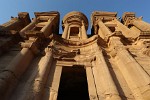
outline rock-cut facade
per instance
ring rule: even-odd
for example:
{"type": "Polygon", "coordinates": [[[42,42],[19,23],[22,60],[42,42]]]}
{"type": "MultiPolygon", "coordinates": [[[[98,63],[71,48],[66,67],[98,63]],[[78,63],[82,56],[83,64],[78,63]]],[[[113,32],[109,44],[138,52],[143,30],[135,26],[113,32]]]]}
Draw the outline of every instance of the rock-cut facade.
{"type": "Polygon", "coordinates": [[[121,18],[117,17],[117,12],[94,11],[91,15],[91,21],[89,21],[83,13],[75,11],[70,12],[66,14],[61,22],[63,32],[59,33],[60,14],[56,11],[52,11],[48,12],[35,12],[35,18],[30,19],[28,12],[22,12],[18,14],[18,17],[12,17],[10,21],[0,25],[0,100],[150,100],[150,24],[142,20],[142,17],[137,17],[134,12],[125,12],[121,18]],[[87,34],[88,27],[91,28],[91,34],[87,34]]]}

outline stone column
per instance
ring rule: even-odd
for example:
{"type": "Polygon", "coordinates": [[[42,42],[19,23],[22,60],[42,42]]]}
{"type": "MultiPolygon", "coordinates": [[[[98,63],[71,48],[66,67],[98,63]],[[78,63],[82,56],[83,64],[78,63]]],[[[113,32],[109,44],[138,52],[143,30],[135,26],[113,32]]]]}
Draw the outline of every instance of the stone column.
{"type": "Polygon", "coordinates": [[[96,87],[95,86],[95,82],[93,74],[92,69],[91,67],[86,67],[86,72],[88,85],[89,95],[90,100],[99,100],[97,94],[96,87]]]}
{"type": "Polygon", "coordinates": [[[65,28],[64,26],[64,31],[62,35],[62,38],[67,39],[68,35],[68,31],[69,27],[68,23],[64,24],[65,28]]]}
{"type": "Polygon", "coordinates": [[[82,39],[87,39],[88,38],[86,33],[86,29],[84,24],[82,20],[81,32],[82,30],[81,34],[82,32],[82,39]]]}
{"type": "Polygon", "coordinates": [[[81,28],[79,28],[79,35],[80,39],[82,39],[82,35],[81,28]]]}
{"type": "Polygon", "coordinates": [[[55,18],[50,18],[47,23],[40,31],[44,33],[44,37],[45,35],[46,37],[50,35],[50,31],[52,23],[52,20],[55,18]]]}
{"type": "Polygon", "coordinates": [[[17,83],[18,80],[26,70],[28,67],[30,63],[34,57],[33,53],[32,52],[29,48],[23,48],[17,55],[10,63],[0,74],[0,96],[1,96],[0,98],[3,98],[8,97],[9,93],[11,93],[11,92],[17,83]]]}
{"type": "Polygon", "coordinates": [[[99,98],[99,100],[121,100],[121,97],[120,99],[119,94],[111,76],[107,65],[102,53],[102,51],[98,49],[96,55],[96,61],[93,68],[92,67],[94,76],[96,82],[96,86],[99,98]]]}
{"type": "Polygon", "coordinates": [[[101,30],[101,32],[100,31],[98,31],[98,34],[103,34],[99,36],[104,36],[104,38],[103,39],[107,40],[109,38],[109,36],[111,36],[112,34],[111,31],[105,25],[101,20],[98,21],[99,28],[101,30]],[[101,32],[103,32],[101,33],[101,32]]]}
{"type": "Polygon", "coordinates": [[[60,81],[62,70],[62,66],[57,66],[56,64],[56,66],[53,78],[52,85],[50,88],[50,95],[49,100],[57,100],[58,91],[59,87],[60,81]]]}
{"type": "Polygon", "coordinates": [[[100,28],[98,30],[98,34],[103,40],[105,37],[100,28]]]}
{"type": "MultiPolygon", "coordinates": [[[[133,94],[136,99],[137,100],[149,100],[150,98],[150,77],[144,70],[135,60],[124,47],[122,43],[121,42],[119,37],[111,37],[110,40],[110,46],[113,46],[114,50],[116,53],[115,59],[119,69],[123,75],[133,94]]],[[[112,49],[111,51],[113,51],[112,49]]]]}
{"type": "Polygon", "coordinates": [[[22,37],[26,36],[25,35],[25,32],[33,28],[34,26],[35,28],[35,24],[38,22],[36,21],[38,20],[34,19],[33,20],[30,24],[25,27],[19,32],[22,37]]]}
{"type": "Polygon", "coordinates": [[[143,31],[150,31],[150,24],[145,22],[141,20],[139,20],[133,19],[133,20],[132,24],[138,28],[139,29],[143,31]]]}
{"type": "Polygon", "coordinates": [[[127,38],[133,38],[133,39],[138,37],[140,34],[141,33],[136,33],[136,32],[131,30],[127,27],[121,23],[121,22],[116,19],[114,19],[113,22],[117,24],[118,29],[120,29],[123,35],[127,38]]]}
{"type": "Polygon", "coordinates": [[[71,28],[68,29],[67,39],[70,39],[70,32],[71,28]]]}
{"type": "Polygon", "coordinates": [[[93,68],[92,66],[93,76],[95,81],[95,85],[97,92],[98,98],[99,100],[103,100],[105,98],[101,97],[103,96],[101,89],[102,89],[100,83],[101,85],[101,80],[99,79],[99,75],[97,70],[99,69],[96,67],[96,62],[94,60],[92,63],[93,68]]]}
{"type": "Polygon", "coordinates": [[[33,88],[34,86],[33,90],[34,94],[32,98],[32,99],[36,100],[40,100],[43,98],[41,97],[44,89],[44,87],[46,83],[50,70],[52,63],[53,58],[52,55],[52,49],[48,48],[45,50],[46,54],[40,61],[39,64],[39,68],[38,69],[39,71],[35,79],[34,85],[33,88]]]}

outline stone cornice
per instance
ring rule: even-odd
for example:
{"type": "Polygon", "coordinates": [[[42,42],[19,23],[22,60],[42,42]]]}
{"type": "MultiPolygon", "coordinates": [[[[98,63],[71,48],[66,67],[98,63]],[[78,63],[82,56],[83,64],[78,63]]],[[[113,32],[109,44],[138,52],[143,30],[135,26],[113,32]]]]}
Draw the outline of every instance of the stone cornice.
{"type": "Polygon", "coordinates": [[[136,17],[136,14],[133,12],[125,12],[122,17],[122,20],[123,24],[127,26],[133,23],[133,20],[142,20],[142,17],[138,17],[140,18],[136,17]]]}
{"type": "Polygon", "coordinates": [[[19,12],[18,15],[18,20],[19,18],[22,22],[24,27],[30,23],[31,22],[30,18],[29,13],[25,12],[19,12]]]}
{"type": "Polygon", "coordinates": [[[116,17],[117,16],[117,12],[111,12],[99,11],[95,11],[92,13],[92,17],[97,16],[105,16],[116,17]]]}
{"type": "Polygon", "coordinates": [[[127,18],[131,17],[129,18],[135,18],[135,13],[133,12],[125,12],[122,17],[122,21],[125,22],[126,22],[127,18]]]}
{"type": "Polygon", "coordinates": [[[117,17],[117,12],[108,12],[100,11],[96,11],[92,13],[91,16],[91,25],[94,25],[95,24],[97,20],[101,19],[103,21],[107,21],[112,20],[117,17]]]}
{"type": "Polygon", "coordinates": [[[63,19],[62,24],[63,24],[76,20],[77,21],[78,20],[81,24],[83,20],[84,23],[87,31],[88,25],[88,20],[86,16],[82,13],[80,12],[74,11],[72,12],[71,12],[65,15],[63,19]]]}
{"type": "Polygon", "coordinates": [[[36,17],[36,18],[40,16],[58,16],[59,17],[60,16],[59,12],[55,11],[51,11],[49,12],[36,12],[34,13],[36,17]]]}
{"type": "Polygon", "coordinates": [[[53,38],[55,42],[56,41],[59,43],[68,47],[75,47],[75,48],[87,46],[92,44],[93,43],[97,42],[98,38],[98,35],[95,35],[90,38],[89,38],[85,40],[76,41],[68,40],[62,38],[56,35],[54,35],[50,38],[53,38]]]}

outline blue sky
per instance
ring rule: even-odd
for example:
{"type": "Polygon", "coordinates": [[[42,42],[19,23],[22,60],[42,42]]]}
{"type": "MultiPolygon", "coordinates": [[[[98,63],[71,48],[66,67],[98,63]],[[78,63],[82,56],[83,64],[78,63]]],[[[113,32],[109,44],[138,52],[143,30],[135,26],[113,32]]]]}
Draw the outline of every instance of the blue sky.
{"type": "MultiPolygon", "coordinates": [[[[138,17],[143,16],[143,20],[150,23],[150,0],[1,0],[0,3],[0,24],[1,24],[8,21],[8,19],[9,21],[11,16],[17,16],[18,12],[29,12],[30,16],[30,18],[33,18],[34,16],[34,12],[49,11],[59,11],[61,16],[59,17],[61,18],[60,21],[62,20],[63,16],[69,12],[74,11],[78,11],[83,12],[88,18],[90,23],[90,17],[92,12],[96,10],[103,11],[111,11],[118,12],[118,17],[121,17],[124,11],[125,12],[129,11],[132,12],[136,12],[136,14],[138,17]]],[[[89,25],[89,29],[90,31],[90,27],[89,25]]],[[[61,33],[61,28],[60,31],[61,33]]]]}

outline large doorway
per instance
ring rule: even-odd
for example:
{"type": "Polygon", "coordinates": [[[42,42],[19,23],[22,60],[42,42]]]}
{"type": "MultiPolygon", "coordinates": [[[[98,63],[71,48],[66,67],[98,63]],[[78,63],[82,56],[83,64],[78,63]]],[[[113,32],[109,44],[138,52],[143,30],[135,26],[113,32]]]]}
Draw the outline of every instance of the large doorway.
{"type": "Polygon", "coordinates": [[[89,100],[88,87],[87,83],[86,72],[83,66],[79,66],[67,67],[64,66],[62,70],[62,72],[60,82],[58,94],[57,100],[89,100]]]}

